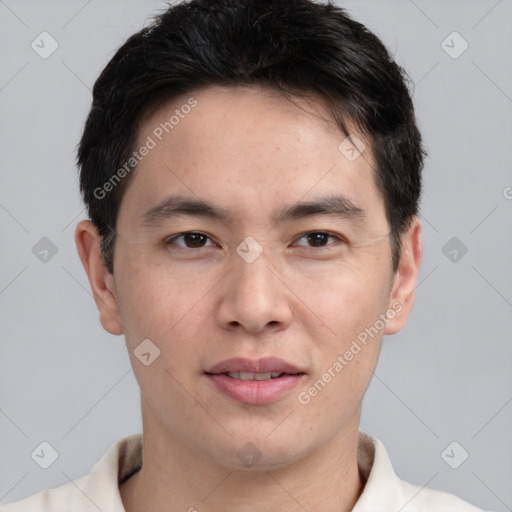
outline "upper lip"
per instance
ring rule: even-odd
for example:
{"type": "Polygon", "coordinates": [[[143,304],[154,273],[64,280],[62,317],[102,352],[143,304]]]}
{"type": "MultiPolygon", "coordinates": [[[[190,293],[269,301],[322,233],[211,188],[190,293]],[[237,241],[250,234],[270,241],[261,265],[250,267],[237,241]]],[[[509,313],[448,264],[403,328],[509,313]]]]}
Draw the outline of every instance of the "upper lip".
{"type": "Polygon", "coordinates": [[[304,373],[300,368],[282,359],[275,357],[266,357],[255,360],[251,360],[244,358],[234,358],[222,361],[211,367],[206,373],[211,374],[219,374],[231,372],[267,373],[273,373],[277,372],[291,374],[304,373]]]}

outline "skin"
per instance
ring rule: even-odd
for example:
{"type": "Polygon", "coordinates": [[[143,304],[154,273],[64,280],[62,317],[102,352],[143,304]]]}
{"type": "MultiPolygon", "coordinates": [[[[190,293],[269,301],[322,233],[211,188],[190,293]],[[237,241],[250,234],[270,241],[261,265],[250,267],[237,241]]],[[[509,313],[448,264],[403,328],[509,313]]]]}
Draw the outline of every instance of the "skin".
{"type": "Polygon", "coordinates": [[[376,188],[370,147],[351,162],[337,148],[346,137],[331,122],[320,100],[289,100],[275,91],[254,87],[213,87],[197,90],[175,99],[144,118],[139,128],[139,145],[193,95],[199,104],[139,163],[123,198],[118,216],[113,275],[107,272],[100,254],[98,233],[90,221],[81,221],[76,228],[76,244],[98,306],[101,324],[110,333],[125,336],[134,372],[141,389],[144,464],[141,470],[119,487],[126,511],[206,511],[317,510],[338,512],[351,510],[364,488],[357,467],[357,440],[362,400],[377,363],[383,337],[401,331],[412,308],[421,257],[421,221],[416,217],[402,239],[403,249],[398,271],[392,272],[389,230],[382,196],[376,188]],[[274,355],[301,367],[307,375],[297,387],[276,402],[268,405],[244,405],[218,392],[203,372],[215,364],[231,357],[257,358],[274,355]],[[219,205],[232,212],[232,224],[191,216],[174,217],[148,229],[141,225],[141,215],[170,194],[179,194],[219,205]],[[344,194],[366,213],[364,222],[323,215],[276,224],[271,220],[273,212],[298,202],[320,198],[335,191],[344,194]],[[350,346],[360,333],[396,304],[402,309],[308,404],[299,403],[298,394],[309,389],[350,346]],[[247,264],[234,249],[249,235],[264,249],[255,261],[247,264]],[[142,365],[133,352],[148,337],[162,351],[150,366],[142,365]],[[262,458],[250,469],[236,455],[248,441],[257,446],[262,458]],[[187,230],[208,234],[203,247],[190,246],[190,239],[178,238],[165,246],[164,241],[187,230]],[[319,247],[311,244],[304,234],[323,230],[342,238],[325,237],[319,247]]]}

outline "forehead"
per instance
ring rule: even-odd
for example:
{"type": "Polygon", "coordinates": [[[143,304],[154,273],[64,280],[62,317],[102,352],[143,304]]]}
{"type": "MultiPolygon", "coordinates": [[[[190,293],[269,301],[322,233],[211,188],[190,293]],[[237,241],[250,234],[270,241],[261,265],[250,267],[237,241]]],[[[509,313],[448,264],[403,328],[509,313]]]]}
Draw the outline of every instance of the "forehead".
{"type": "Polygon", "coordinates": [[[128,202],[132,209],[140,210],[157,204],[169,194],[178,194],[214,202],[231,208],[235,214],[243,212],[257,214],[261,217],[265,211],[274,213],[276,204],[292,203],[301,199],[342,192],[362,209],[384,212],[381,197],[375,185],[372,156],[368,144],[361,157],[351,160],[341,149],[346,137],[334,123],[324,105],[315,99],[293,97],[293,101],[274,90],[254,86],[224,87],[216,86],[190,92],[174,99],[149,112],[140,123],[136,148],[151,144],[151,150],[141,159],[127,189],[123,203],[128,202]]]}
{"type": "Polygon", "coordinates": [[[212,86],[187,93],[150,109],[139,124],[137,147],[141,146],[149,135],[159,146],[154,153],[161,155],[166,150],[161,146],[177,146],[185,150],[193,145],[195,150],[193,154],[182,152],[174,157],[189,156],[200,157],[207,153],[219,159],[228,156],[232,159],[236,156],[241,159],[246,156],[248,149],[259,151],[259,157],[263,158],[275,151],[284,151],[295,146],[295,154],[302,147],[315,145],[317,150],[310,157],[316,159],[327,144],[336,149],[336,142],[345,137],[335,125],[321,99],[312,97],[287,97],[277,90],[254,85],[228,87],[212,86]]]}

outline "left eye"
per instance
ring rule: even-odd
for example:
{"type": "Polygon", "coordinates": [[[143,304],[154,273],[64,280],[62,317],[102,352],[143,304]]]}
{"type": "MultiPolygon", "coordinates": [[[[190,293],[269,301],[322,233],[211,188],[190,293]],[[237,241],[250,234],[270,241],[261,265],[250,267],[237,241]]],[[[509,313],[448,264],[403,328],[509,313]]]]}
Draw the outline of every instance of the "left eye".
{"type": "MultiPolygon", "coordinates": [[[[311,244],[310,247],[326,247],[331,244],[328,243],[329,239],[334,239],[338,241],[343,241],[340,237],[327,232],[319,231],[314,232],[310,232],[305,234],[301,236],[298,240],[306,240],[306,244],[311,244]]],[[[296,243],[299,245],[306,245],[304,244],[296,243]]]]}
{"type": "MultiPolygon", "coordinates": [[[[164,241],[165,245],[169,245],[173,244],[177,245],[181,247],[190,248],[201,248],[206,246],[205,243],[211,238],[206,235],[202,233],[198,232],[186,232],[169,238],[164,241]],[[177,243],[176,240],[182,240],[182,243],[177,243]]],[[[210,245],[214,245],[211,242],[210,245]]]]}

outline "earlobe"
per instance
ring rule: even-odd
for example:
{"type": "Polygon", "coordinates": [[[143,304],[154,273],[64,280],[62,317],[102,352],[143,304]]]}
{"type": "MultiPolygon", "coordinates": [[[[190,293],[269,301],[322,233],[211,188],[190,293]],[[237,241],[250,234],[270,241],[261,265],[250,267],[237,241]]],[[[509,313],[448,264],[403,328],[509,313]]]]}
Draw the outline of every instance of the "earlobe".
{"type": "Polygon", "coordinates": [[[420,219],[416,216],[407,232],[402,237],[402,252],[398,268],[395,274],[390,299],[389,307],[396,311],[396,315],[387,323],[384,334],[388,335],[395,334],[404,328],[414,303],[418,276],[422,258],[422,248],[421,233],[422,227],[420,219]]]}
{"type": "Polygon", "coordinates": [[[75,241],[80,258],[88,277],[95,301],[99,311],[101,324],[106,331],[114,335],[119,335],[123,334],[123,330],[120,318],[115,292],[113,276],[108,271],[104,263],[100,248],[100,244],[101,238],[98,234],[96,227],[88,220],[84,220],[78,223],[75,232],[75,241]]]}

